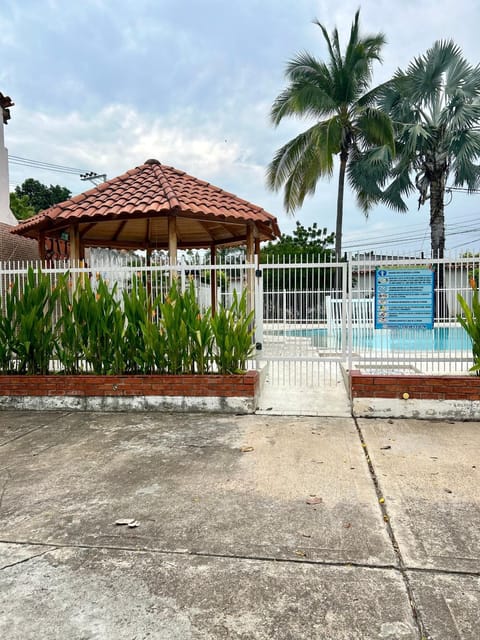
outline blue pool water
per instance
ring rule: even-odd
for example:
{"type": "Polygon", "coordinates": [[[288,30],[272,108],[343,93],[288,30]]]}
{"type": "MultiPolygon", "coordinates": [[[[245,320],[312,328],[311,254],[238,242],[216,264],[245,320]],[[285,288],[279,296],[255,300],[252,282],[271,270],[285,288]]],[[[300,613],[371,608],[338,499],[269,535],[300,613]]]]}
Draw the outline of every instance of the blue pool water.
{"type": "MultiPolygon", "coordinates": [[[[458,351],[471,349],[471,342],[469,337],[462,327],[436,327],[432,329],[418,329],[414,328],[394,329],[352,328],[352,348],[368,350],[431,351],[458,351]]],[[[310,337],[314,346],[327,349],[339,349],[341,345],[341,329],[336,329],[329,333],[327,329],[311,328],[286,330],[285,335],[293,337],[310,337]]]]}

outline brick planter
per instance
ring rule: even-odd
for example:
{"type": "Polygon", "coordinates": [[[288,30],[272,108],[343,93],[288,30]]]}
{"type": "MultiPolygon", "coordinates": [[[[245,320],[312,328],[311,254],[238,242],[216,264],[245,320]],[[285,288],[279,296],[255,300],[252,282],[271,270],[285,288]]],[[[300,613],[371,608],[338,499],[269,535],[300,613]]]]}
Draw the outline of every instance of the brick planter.
{"type": "Polygon", "coordinates": [[[260,375],[258,371],[249,371],[244,374],[234,375],[123,375],[116,376],[88,375],[0,375],[0,408],[104,410],[146,410],[219,411],[248,413],[255,411],[259,388],[260,375]]]}
{"type": "Polygon", "coordinates": [[[360,371],[352,370],[349,376],[349,391],[354,415],[361,417],[406,417],[429,418],[480,419],[480,376],[469,375],[390,375],[362,374],[360,371]]]}
{"type": "Polygon", "coordinates": [[[392,398],[404,399],[404,394],[408,393],[408,399],[464,400],[480,401],[480,376],[446,375],[379,375],[363,374],[358,371],[351,371],[350,378],[351,397],[392,398]]]}

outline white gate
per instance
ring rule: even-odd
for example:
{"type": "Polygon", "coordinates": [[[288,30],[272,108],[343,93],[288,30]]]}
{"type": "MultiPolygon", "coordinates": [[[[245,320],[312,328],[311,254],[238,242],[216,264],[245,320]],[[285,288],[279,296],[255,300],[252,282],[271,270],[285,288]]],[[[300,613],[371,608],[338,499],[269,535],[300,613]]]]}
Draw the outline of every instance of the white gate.
{"type": "Polygon", "coordinates": [[[268,364],[269,377],[272,384],[283,386],[314,386],[337,383],[340,375],[340,363],[346,360],[347,351],[346,336],[347,310],[346,305],[337,306],[347,288],[347,264],[342,262],[287,262],[283,261],[257,265],[256,274],[256,292],[255,296],[257,356],[258,362],[268,364]],[[332,309],[337,314],[333,323],[332,309]]]}

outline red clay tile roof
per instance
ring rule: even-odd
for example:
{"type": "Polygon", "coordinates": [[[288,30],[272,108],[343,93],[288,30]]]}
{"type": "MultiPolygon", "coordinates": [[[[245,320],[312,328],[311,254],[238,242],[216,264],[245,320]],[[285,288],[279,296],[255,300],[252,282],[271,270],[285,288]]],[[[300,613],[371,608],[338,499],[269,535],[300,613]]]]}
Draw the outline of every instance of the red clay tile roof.
{"type": "Polygon", "coordinates": [[[246,224],[254,224],[261,240],[272,239],[280,235],[276,218],[263,209],[217,187],[189,175],[172,167],[160,164],[157,160],[147,160],[144,164],[40,213],[16,227],[15,233],[36,238],[41,230],[50,236],[58,235],[72,224],[79,223],[82,240],[86,246],[138,247],[143,246],[168,246],[167,218],[173,214],[177,219],[178,246],[207,246],[212,243],[223,244],[235,244],[245,238],[246,224]]]}

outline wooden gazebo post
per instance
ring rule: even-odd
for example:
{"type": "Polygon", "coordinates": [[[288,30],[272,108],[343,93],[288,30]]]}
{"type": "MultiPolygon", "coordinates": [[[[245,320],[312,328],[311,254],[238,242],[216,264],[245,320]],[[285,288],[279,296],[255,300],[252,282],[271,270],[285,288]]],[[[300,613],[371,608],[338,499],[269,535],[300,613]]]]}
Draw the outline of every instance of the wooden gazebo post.
{"type": "Polygon", "coordinates": [[[168,218],[168,247],[170,267],[170,282],[172,283],[177,274],[173,271],[172,267],[177,264],[177,222],[176,217],[169,215],[168,218]]]}
{"type": "Polygon", "coordinates": [[[38,243],[38,247],[40,260],[42,264],[45,263],[46,254],[45,245],[45,233],[42,231],[39,232],[38,243]]]}
{"type": "MultiPolygon", "coordinates": [[[[255,264],[255,229],[254,224],[248,223],[246,231],[246,265],[250,265],[255,264]]],[[[247,311],[248,313],[254,309],[254,294],[255,274],[254,269],[249,266],[247,266],[247,311]]]]}
{"type": "Polygon", "coordinates": [[[81,244],[79,232],[78,224],[74,224],[69,227],[70,256],[70,260],[74,263],[76,262],[78,263],[81,259],[81,244]]]}
{"type": "MultiPolygon", "coordinates": [[[[212,315],[215,315],[217,307],[217,273],[216,269],[212,269],[211,272],[210,282],[211,296],[211,309],[212,315]]],[[[217,264],[216,257],[217,259],[216,246],[212,242],[210,249],[210,261],[212,266],[215,266],[217,264]]]]}

